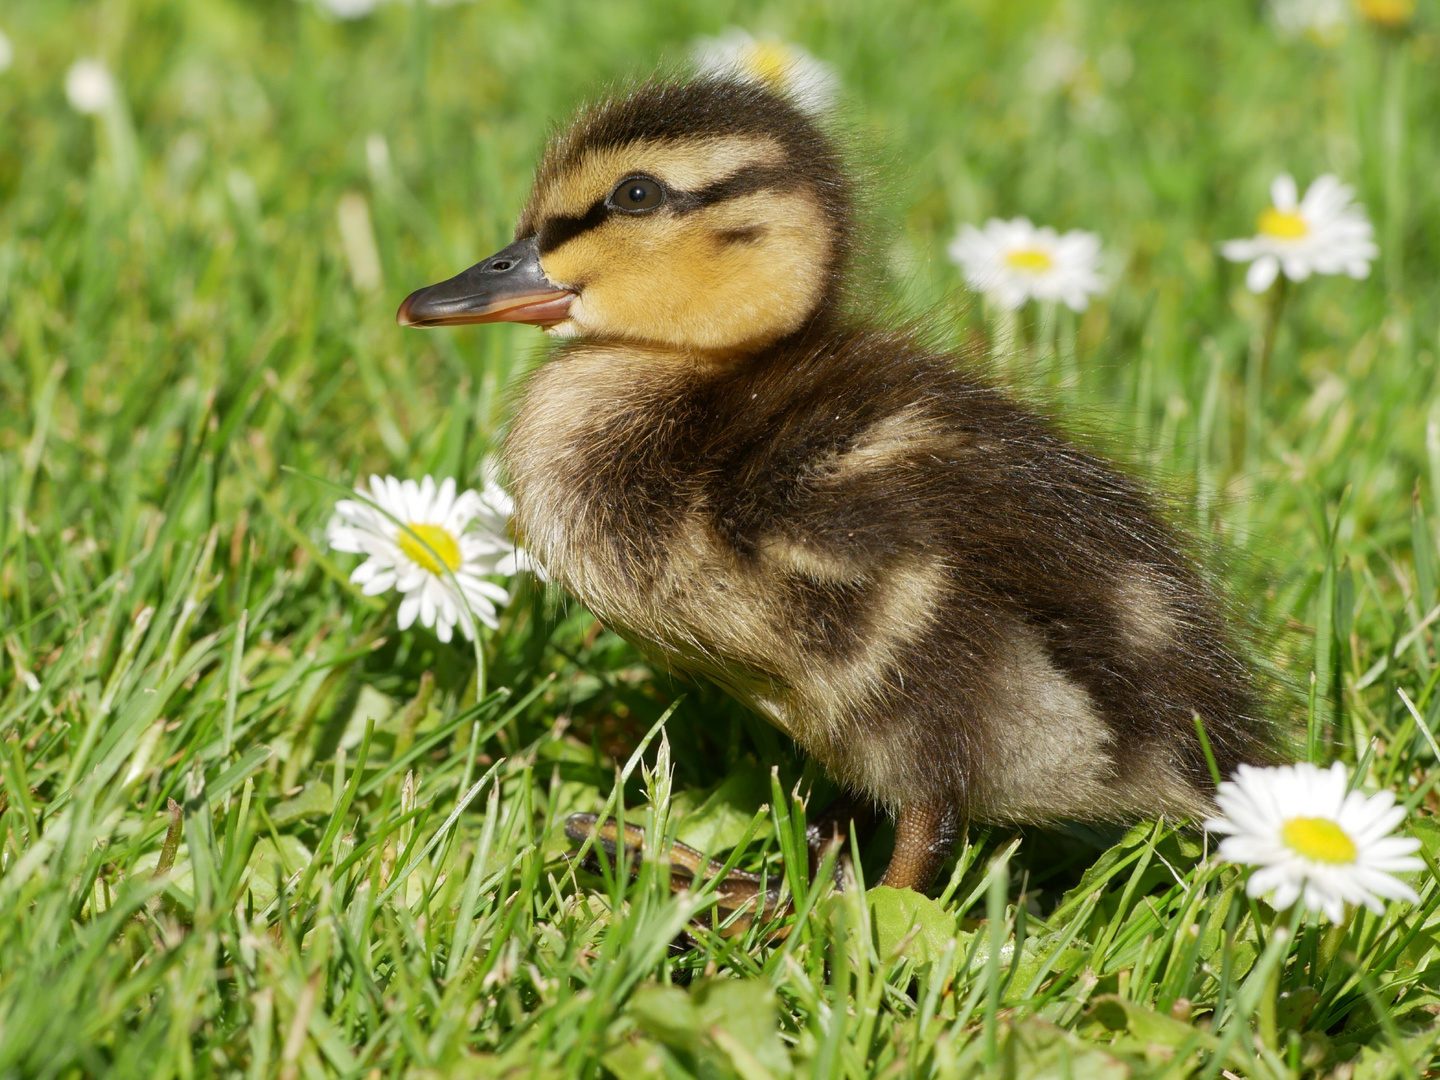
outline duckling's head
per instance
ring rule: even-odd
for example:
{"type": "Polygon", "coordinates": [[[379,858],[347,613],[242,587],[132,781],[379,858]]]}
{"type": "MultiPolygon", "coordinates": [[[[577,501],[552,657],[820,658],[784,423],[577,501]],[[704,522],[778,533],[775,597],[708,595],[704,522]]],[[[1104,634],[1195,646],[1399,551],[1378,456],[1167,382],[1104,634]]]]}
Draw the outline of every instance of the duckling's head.
{"type": "Polygon", "coordinates": [[[400,325],[427,326],[503,321],[534,323],[559,336],[638,343],[685,351],[732,354],[757,350],[824,317],[835,303],[851,230],[848,188],[837,154],[818,125],[783,97],[757,84],[710,78],[686,83],[652,82],[585,111],[548,147],[511,245],[456,277],[412,294],[399,309],[400,325]]]}

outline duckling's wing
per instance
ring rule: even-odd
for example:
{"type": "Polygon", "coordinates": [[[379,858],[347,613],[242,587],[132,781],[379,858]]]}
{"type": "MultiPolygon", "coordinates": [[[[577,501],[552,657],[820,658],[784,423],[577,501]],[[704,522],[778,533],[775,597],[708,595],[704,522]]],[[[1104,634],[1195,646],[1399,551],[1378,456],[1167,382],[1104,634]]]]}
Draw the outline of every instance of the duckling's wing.
{"type": "Polygon", "coordinates": [[[1069,442],[1041,418],[976,381],[921,358],[904,379],[853,372],[856,381],[813,380],[814,393],[794,393],[767,444],[746,452],[745,508],[731,512],[739,545],[750,553],[789,632],[797,737],[847,782],[893,808],[913,799],[958,800],[978,816],[1021,821],[1063,817],[1120,819],[1144,813],[1202,814],[1209,808],[1208,769],[1195,732],[1194,715],[1204,718],[1222,768],[1272,755],[1250,667],[1232,643],[1222,608],[1140,486],[1115,467],[1069,442]]]}

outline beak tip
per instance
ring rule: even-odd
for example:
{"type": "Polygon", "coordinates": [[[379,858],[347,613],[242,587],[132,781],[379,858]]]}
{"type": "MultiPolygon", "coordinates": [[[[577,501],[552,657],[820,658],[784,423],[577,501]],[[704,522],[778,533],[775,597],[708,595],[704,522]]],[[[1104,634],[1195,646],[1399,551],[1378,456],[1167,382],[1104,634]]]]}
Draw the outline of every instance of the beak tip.
{"type": "Polygon", "coordinates": [[[397,324],[402,327],[412,327],[417,324],[411,313],[411,306],[415,296],[414,292],[402,302],[397,312],[396,317],[397,324]]]}

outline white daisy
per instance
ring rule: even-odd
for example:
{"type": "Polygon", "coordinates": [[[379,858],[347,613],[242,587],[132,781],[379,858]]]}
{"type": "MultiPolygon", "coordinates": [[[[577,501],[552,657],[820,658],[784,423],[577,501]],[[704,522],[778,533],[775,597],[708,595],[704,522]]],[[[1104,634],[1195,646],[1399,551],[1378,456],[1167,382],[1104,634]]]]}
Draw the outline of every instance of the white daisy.
{"type": "Polygon", "coordinates": [[[1350,20],[1350,8],[1348,0],[1268,0],[1266,7],[1270,20],[1281,34],[1288,37],[1300,37],[1309,36],[1323,43],[1335,42],[1342,35],[1350,20]]]}
{"type": "Polygon", "coordinates": [[[13,46],[9,38],[0,30],[0,72],[4,72],[12,65],[14,57],[14,51],[13,46]]]}
{"type": "Polygon", "coordinates": [[[1367,277],[1378,250],[1373,240],[1373,229],[1362,206],[1353,202],[1354,190],[1331,174],[1322,175],[1312,183],[1301,200],[1298,196],[1296,183],[1289,174],[1281,174],[1271,184],[1272,205],[1259,214],[1256,237],[1223,243],[1222,255],[1233,261],[1253,261],[1246,275],[1247,288],[1258,294],[1271,286],[1281,269],[1289,280],[1302,281],[1314,274],[1335,274],[1343,272],[1356,279],[1367,277]]]}
{"type": "Polygon", "coordinates": [[[65,81],[65,89],[68,101],[75,110],[84,114],[99,114],[113,103],[117,94],[115,81],[104,61],[94,58],[84,58],[75,62],[68,70],[65,81]]]}
{"type": "Polygon", "coordinates": [[[968,284],[1006,309],[1016,309],[1032,298],[1047,301],[1061,301],[1077,312],[1088,307],[1089,297],[1104,289],[1098,268],[1101,247],[1098,235],[1074,229],[1060,236],[1050,227],[1037,228],[1025,217],[1007,221],[991,218],[982,229],[966,224],[948,247],[949,257],[962,268],[968,284]]]}
{"type": "Polygon", "coordinates": [[[1075,83],[1083,72],[1086,58],[1084,53],[1067,37],[1051,34],[1040,39],[1025,69],[1024,84],[1030,89],[1042,93],[1070,86],[1075,83]]]}
{"type": "Polygon", "coordinates": [[[507,534],[513,503],[496,481],[488,477],[483,494],[469,489],[457,496],[454,479],[446,478],[438,486],[428,474],[419,482],[371,475],[368,493],[357,485],[358,500],[340,500],[327,527],[327,540],[333,550],[369,555],[369,559],[354,570],[350,580],[370,596],[395,588],[405,595],[398,612],[398,625],[403,631],[418,619],[448,643],[458,622],[467,639],[473,636],[473,621],[462,614],[462,605],[489,628],[497,627],[496,605],[508,603],[509,592],[483,575],[511,575],[529,565],[507,534]]]}
{"type": "Polygon", "coordinates": [[[1415,838],[1389,836],[1406,814],[1389,789],[1368,797],[1357,791],[1349,791],[1345,767],[1338,762],[1326,770],[1305,763],[1267,768],[1239,765],[1234,781],[1220,784],[1216,800],[1224,816],[1205,821],[1207,831],[1228,834],[1220,844],[1219,855],[1229,861],[1256,867],[1247,883],[1247,893],[1254,898],[1273,891],[1272,906],[1283,911],[1302,898],[1306,908],[1324,913],[1333,923],[1343,920],[1345,903],[1363,904],[1379,914],[1383,909],[1380,898],[1418,901],[1415,891],[1392,874],[1422,869],[1424,864],[1412,855],[1421,845],[1415,838]]]}
{"type": "Polygon", "coordinates": [[[318,0],[319,4],[337,18],[343,20],[351,20],[361,18],[371,13],[379,4],[379,0],[318,0]]]}
{"type": "Polygon", "coordinates": [[[763,84],[786,95],[802,110],[813,115],[823,114],[833,104],[839,80],[830,67],[797,46],[772,38],[756,38],[739,28],[731,28],[718,37],[698,39],[692,50],[693,61],[700,74],[737,76],[746,80],[763,84]]]}

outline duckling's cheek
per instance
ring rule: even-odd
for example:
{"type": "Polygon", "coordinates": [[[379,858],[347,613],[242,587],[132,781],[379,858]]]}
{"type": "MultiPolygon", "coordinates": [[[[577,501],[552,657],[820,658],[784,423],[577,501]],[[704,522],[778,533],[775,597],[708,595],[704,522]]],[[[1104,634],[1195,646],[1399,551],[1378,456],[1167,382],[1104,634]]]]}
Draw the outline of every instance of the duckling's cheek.
{"type": "Polygon", "coordinates": [[[697,218],[692,256],[697,271],[691,280],[677,283],[687,321],[706,329],[721,344],[743,344],[776,339],[799,328],[817,309],[826,286],[835,238],[824,214],[808,190],[784,192],[765,191],[727,201],[697,218]]]}
{"type": "Polygon", "coordinates": [[[556,283],[567,282],[566,287],[575,290],[576,295],[566,313],[567,317],[564,321],[544,328],[544,332],[551,337],[563,339],[595,335],[603,332],[603,328],[593,325],[591,306],[586,299],[592,295],[591,288],[594,278],[604,271],[606,253],[601,245],[597,248],[587,237],[577,239],[541,256],[541,268],[549,280],[556,283]]]}

